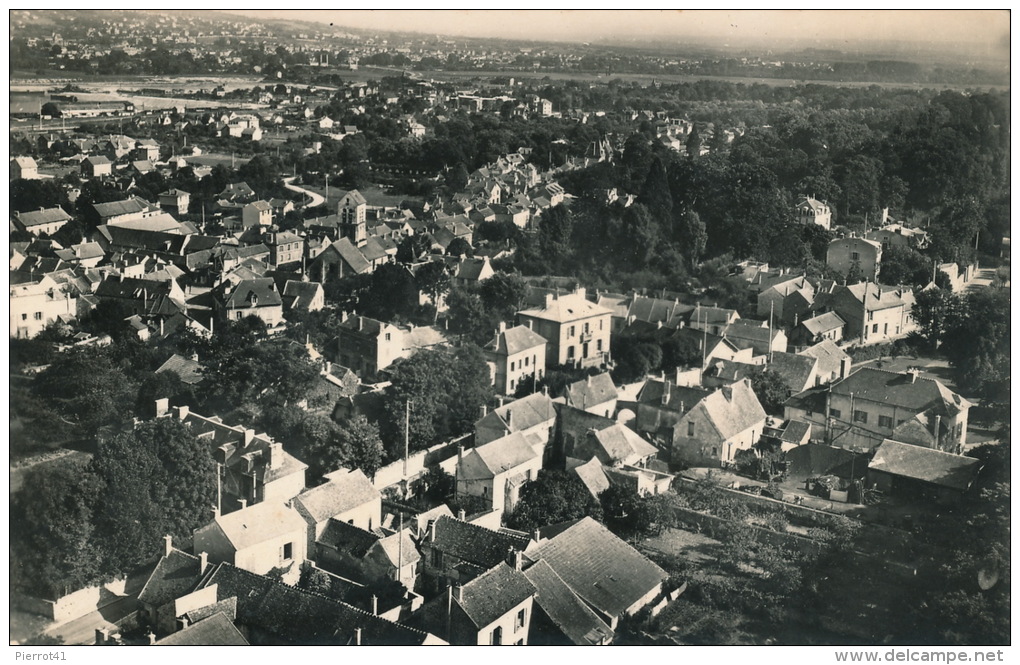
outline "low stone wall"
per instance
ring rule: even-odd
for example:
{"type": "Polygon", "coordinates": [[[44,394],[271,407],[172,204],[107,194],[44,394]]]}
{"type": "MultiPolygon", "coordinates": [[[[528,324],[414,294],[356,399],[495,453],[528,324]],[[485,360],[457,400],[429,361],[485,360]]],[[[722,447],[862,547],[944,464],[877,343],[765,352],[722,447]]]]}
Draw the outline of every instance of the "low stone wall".
{"type": "MultiPolygon", "coordinates": [[[[776,547],[793,548],[805,553],[819,553],[822,549],[822,545],[813,540],[794,534],[776,532],[749,524],[741,523],[750,529],[756,542],[761,542],[776,547]]],[[[725,532],[733,523],[732,521],[682,507],[673,507],[672,509],[678,521],[688,526],[695,526],[699,532],[704,532],[714,536],[725,532]]]]}

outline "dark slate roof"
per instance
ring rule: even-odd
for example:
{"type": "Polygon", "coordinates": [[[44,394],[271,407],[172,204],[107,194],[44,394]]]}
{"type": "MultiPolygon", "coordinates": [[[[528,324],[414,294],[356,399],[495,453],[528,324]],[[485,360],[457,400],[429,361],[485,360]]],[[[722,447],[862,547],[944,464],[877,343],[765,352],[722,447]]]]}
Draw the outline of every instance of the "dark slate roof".
{"type": "Polygon", "coordinates": [[[176,373],[182,382],[191,385],[199,383],[203,378],[202,373],[203,369],[200,363],[195,360],[174,354],[154,372],[157,374],[171,371],[176,373]]]}
{"type": "Polygon", "coordinates": [[[826,394],[828,390],[828,386],[822,386],[809,389],[791,396],[784,402],[784,407],[794,408],[824,415],[826,410],[826,394]]]}
{"type": "Polygon", "coordinates": [[[241,569],[225,562],[216,566],[202,581],[199,588],[217,585],[217,598],[221,600],[232,596],[238,598],[237,623],[257,628],[283,644],[342,645],[354,643],[356,630],[361,629],[361,645],[388,645],[392,646],[421,645],[429,638],[427,633],[401,625],[363,611],[345,603],[299,589],[241,569]]]}
{"type": "Polygon", "coordinates": [[[522,431],[535,426],[542,422],[554,420],[555,416],[552,400],[546,395],[542,393],[535,393],[526,397],[516,400],[494,410],[485,416],[476,423],[476,429],[479,424],[489,425],[494,427],[501,426],[508,432],[522,431]],[[508,419],[512,422],[507,424],[508,419]]]}
{"type": "MultiPolygon", "coordinates": [[[[571,643],[581,646],[599,644],[614,636],[613,630],[592,611],[570,588],[566,583],[546,561],[540,561],[523,572],[529,581],[536,587],[537,593],[535,602],[571,643]]],[[[534,620],[531,625],[533,635],[535,631],[534,620]]]]}
{"type": "Polygon", "coordinates": [[[373,545],[380,540],[380,536],[374,533],[345,522],[330,517],[317,541],[341,552],[345,552],[356,558],[361,558],[365,556],[373,545]]]}
{"type": "Polygon", "coordinates": [[[609,616],[620,617],[633,605],[665,580],[668,574],[598,522],[589,517],[585,517],[553,538],[542,542],[525,556],[530,560],[547,562],[578,596],[590,605],[609,616]]]}
{"type": "Polygon", "coordinates": [[[15,214],[18,221],[26,228],[70,220],[72,218],[61,207],[57,206],[52,208],[38,210],[19,213],[15,214]]]}
{"type": "Polygon", "coordinates": [[[363,273],[371,270],[371,265],[359,249],[352,244],[349,239],[345,237],[333,243],[331,246],[350,267],[355,273],[363,273]]]}
{"type": "Polygon", "coordinates": [[[227,616],[221,613],[216,613],[208,618],[191,625],[156,642],[159,646],[248,646],[249,644],[227,616]]]}
{"type": "Polygon", "coordinates": [[[566,404],[583,409],[618,398],[618,392],[609,373],[607,372],[584,378],[568,385],[565,390],[566,404]]]}
{"type": "Polygon", "coordinates": [[[287,280],[283,290],[283,298],[289,307],[307,308],[311,302],[322,289],[322,285],[318,282],[306,282],[295,280],[287,280]]]}
{"type": "Polygon", "coordinates": [[[141,212],[151,207],[148,203],[138,197],[134,197],[121,201],[93,204],[93,208],[100,217],[104,218],[141,212]]]}
{"type": "Polygon", "coordinates": [[[832,384],[831,391],[835,394],[848,396],[851,392],[858,398],[883,403],[910,410],[915,413],[934,406],[943,406],[947,415],[954,415],[963,408],[969,407],[970,403],[951,391],[938,381],[918,376],[914,378],[908,373],[897,373],[869,367],[859,369],[845,379],[832,384]]]}
{"type": "Polygon", "coordinates": [[[202,573],[199,558],[176,549],[172,549],[170,554],[162,557],[137,597],[140,602],[158,607],[188,593],[200,579],[202,573]]]}
{"type": "Polygon", "coordinates": [[[275,287],[274,281],[270,278],[258,278],[241,281],[231,290],[225,299],[225,306],[229,308],[246,308],[254,306],[260,307],[282,305],[282,299],[275,287]]]}
{"type": "Polygon", "coordinates": [[[510,549],[523,551],[531,541],[527,538],[496,531],[441,515],[434,523],[435,536],[432,547],[463,560],[477,565],[485,569],[489,569],[505,559],[510,549]]]}
{"type": "Polygon", "coordinates": [[[669,395],[665,405],[662,400],[667,382],[660,379],[649,379],[642,388],[638,396],[638,402],[649,405],[656,406],[681,413],[685,413],[689,411],[712,392],[698,388],[677,386],[669,383],[669,395]]]}
{"type": "Polygon", "coordinates": [[[461,595],[458,603],[475,626],[480,629],[492,623],[536,593],[537,589],[522,572],[515,569],[503,562],[465,585],[461,589],[461,595]]]}
{"type": "Polygon", "coordinates": [[[380,498],[379,492],[371,483],[362,471],[341,469],[326,476],[330,482],[305,491],[294,498],[294,503],[303,514],[307,514],[317,523],[380,498]]]}
{"type": "Polygon", "coordinates": [[[982,464],[979,459],[949,453],[886,439],[876,450],[869,466],[869,470],[880,471],[965,492],[972,484],[982,464]]]}
{"type": "Polygon", "coordinates": [[[807,386],[809,378],[816,367],[818,360],[810,356],[781,352],[774,352],[771,359],[767,365],[768,369],[775,372],[783,378],[791,390],[797,391],[807,386]]]}

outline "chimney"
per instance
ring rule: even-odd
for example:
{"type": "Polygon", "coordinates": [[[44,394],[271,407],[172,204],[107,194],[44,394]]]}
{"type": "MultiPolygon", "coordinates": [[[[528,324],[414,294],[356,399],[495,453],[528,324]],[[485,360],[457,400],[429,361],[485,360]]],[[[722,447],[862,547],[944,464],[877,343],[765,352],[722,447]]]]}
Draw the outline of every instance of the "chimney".
{"type": "Polygon", "coordinates": [[[506,332],[506,322],[504,321],[500,321],[497,334],[506,332]]]}
{"type": "Polygon", "coordinates": [[[243,510],[247,508],[247,499],[238,499],[239,503],[241,504],[241,508],[239,509],[243,510]]]}
{"type": "Polygon", "coordinates": [[[243,446],[246,447],[252,443],[255,433],[255,429],[245,428],[243,435],[243,446]]]}
{"type": "Polygon", "coordinates": [[[453,596],[458,602],[462,602],[463,596],[462,592],[463,588],[461,585],[454,585],[452,592],[453,596]]]}
{"type": "Polygon", "coordinates": [[[169,411],[169,398],[163,398],[155,400],[155,416],[158,418],[165,416],[169,411]]]}
{"type": "Polygon", "coordinates": [[[523,563],[521,553],[512,547],[509,547],[506,561],[508,565],[517,571],[521,571],[523,563]]]}
{"type": "Polygon", "coordinates": [[[527,326],[530,329],[528,330],[533,330],[533,321],[530,319],[529,318],[526,322],[527,326]]]}
{"type": "Polygon", "coordinates": [[[457,449],[457,455],[458,461],[462,461],[463,460],[464,450],[463,445],[458,444],[457,449]]]}
{"type": "Polygon", "coordinates": [[[213,517],[214,519],[218,519],[221,515],[220,510],[218,506],[214,506],[212,507],[213,517]]]}
{"type": "Polygon", "coordinates": [[[428,532],[429,530],[429,539],[430,543],[435,541],[435,535],[436,523],[433,519],[429,523],[428,532]]]}
{"type": "Polygon", "coordinates": [[[180,407],[175,407],[177,414],[178,419],[183,420],[187,418],[190,412],[190,406],[178,406],[180,407]]]}
{"type": "Polygon", "coordinates": [[[189,625],[190,622],[186,616],[181,616],[178,620],[180,624],[182,630],[186,629],[189,625]]]}
{"type": "Polygon", "coordinates": [[[850,374],[850,370],[852,366],[852,359],[848,356],[845,357],[840,360],[840,371],[839,378],[844,379],[850,374]]]}
{"type": "Polygon", "coordinates": [[[362,643],[362,630],[360,627],[355,629],[355,633],[354,640],[356,645],[360,646],[362,643]]]}
{"type": "Polygon", "coordinates": [[[457,517],[458,520],[463,522],[466,521],[466,514],[465,510],[462,508],[458,510],[457,517]]]}
{"type": "Polygon", "coordinates": [[[283,463],[283,451],[282,444],[278,442],[272,442],[269,447],[268,466],[271,470],[277,468],[283,463]]]}
{"type": "Polygon", "coordinates": [[[166,534],[163,539],[164,539],[164,556],[168,556],[172,553],[173,547],[172,536],[166,534]]]}
{"type": "Polygon", "coordinates": [[[109,638],[109,630],[106,628],[96,628],[95,631],[95,645],[105,645],[109,638]]]}
{"type": "Polygon", "coordinates": [[[200,562],[200,573],[204,573],[208,565],[208,553],[204,551],[199,554],[200,562]]]}
{"type": "Polygon", "coordinates": [[[378,615],[378,600],[377,596],[373,594],[371,597],[371,613],[376,616],[378,615]]]}
{"type": "Polygon", "coordinates": [[[191,360],[198,363],[199,357],[197,353],[192,353],[190,357],[191,360]]]}
{"type": "Polygon", "coordinates": [[[667,381],[664,381],[664,386],[662,395],[661,399],[662,401],[662,405],[667,405],[670,400],[670,388],[671,384],[667,381]]]}
{"type": "Polygon", "coordinates": [[[148,644],[151,645],[155,645],[156,643],[156,637],[155,633],[151,630],[147,633],[148,640],[148,644]]]}
{"type": "Polygon", "coordinates": [[[540,537],[540,531],[537,527],[531,531],[531,538],[535,543],[540,542],[541,538],[540,537]]]}

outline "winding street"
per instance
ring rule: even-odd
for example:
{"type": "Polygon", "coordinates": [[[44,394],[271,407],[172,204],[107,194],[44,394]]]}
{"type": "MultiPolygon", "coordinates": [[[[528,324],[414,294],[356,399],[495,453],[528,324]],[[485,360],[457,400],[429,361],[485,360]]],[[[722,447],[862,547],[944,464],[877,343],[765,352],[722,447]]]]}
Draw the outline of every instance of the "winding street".
{"type": "Polygon", "coordinates": [[[311,202],[304,206],[305,208],[309,208],[321,206],[325,201],[325,197],[312,191],[293,185],[292,182],[296,179],[296,175],[283,179],[284,185],[286,189],[307,195],[311,198],[311,202]]]}

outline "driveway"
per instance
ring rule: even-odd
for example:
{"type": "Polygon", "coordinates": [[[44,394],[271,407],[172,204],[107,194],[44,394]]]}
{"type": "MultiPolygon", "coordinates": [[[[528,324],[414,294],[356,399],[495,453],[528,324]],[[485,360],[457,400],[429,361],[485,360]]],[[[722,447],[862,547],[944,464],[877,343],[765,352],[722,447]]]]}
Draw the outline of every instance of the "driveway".
{"type": "Polygon", "coordinates": [[[321,206],[325,201],[325,197],[315,192],[297,186],[292,184],[295,179],[295,177],[284,178],[284,185],[286,189],[307,195],[311,198],[311,202],[304,206],[305,208],[309,208],[321,206]]]}

